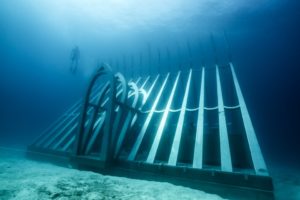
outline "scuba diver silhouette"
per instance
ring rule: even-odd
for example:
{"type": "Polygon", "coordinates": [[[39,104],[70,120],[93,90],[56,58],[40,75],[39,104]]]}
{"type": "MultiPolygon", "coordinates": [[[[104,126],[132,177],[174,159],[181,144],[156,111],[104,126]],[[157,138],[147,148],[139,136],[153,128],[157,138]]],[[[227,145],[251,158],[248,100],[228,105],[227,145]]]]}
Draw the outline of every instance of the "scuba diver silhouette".
{"type": "Polygon", "coordinates": [[[79,48],[77,45],[72,49],[70,57],[71,61],[70,69],[71,73],[75,74],[77,70],[78,66],[78,62],[80,57],[80,53],[79,48]]]}

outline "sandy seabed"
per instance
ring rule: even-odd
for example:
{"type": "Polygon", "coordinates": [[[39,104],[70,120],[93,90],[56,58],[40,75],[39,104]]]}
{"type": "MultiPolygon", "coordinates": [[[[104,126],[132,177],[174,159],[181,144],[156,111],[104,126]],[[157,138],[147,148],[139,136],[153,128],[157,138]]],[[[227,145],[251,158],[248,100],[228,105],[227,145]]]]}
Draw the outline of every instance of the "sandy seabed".
{"type": "MultiPolygon", "coordinates": [[[[49,163],[45,163],[29,160],[19,154],[14,154],[3,152],[0,148],[0,199],[25,200],[45,200],[50,199],[65,200],[70,199],[79,200],[106,200],[110,199],[135,200],[154,200],[158,199],[165,200],[197,200],[223,200],[220,196],[206,193],[202,191],[160,182],[137,180],[120,177],[106,176],[96,173],[61,167],[49,163]]],[[[281,200],[300,200],[300,170],[285,170],[281,168],[273,168],[272,173],[275,185],[275,191],[276,199],[281,200]]]]}
{"type": "Polygon", "coordinates": [[[154,200],[159,199],[163,200],[168,199],[172,200],[179,199],[188,200],[192,199],[199,200],[222,200],[223,198],[213,194],[209,194],[202,191],[160,182],[137,180],[120,177],[106,176],[96,173],[66,168],[47,163],[38,162],[27,159],[21,156],[8,155],[2,154],[0,149],[0,199],[23,200],[45,200],[50,199],[65,200],[69,199],[80,200],[108,200],[112,199],[133,200],[154,200]]]}

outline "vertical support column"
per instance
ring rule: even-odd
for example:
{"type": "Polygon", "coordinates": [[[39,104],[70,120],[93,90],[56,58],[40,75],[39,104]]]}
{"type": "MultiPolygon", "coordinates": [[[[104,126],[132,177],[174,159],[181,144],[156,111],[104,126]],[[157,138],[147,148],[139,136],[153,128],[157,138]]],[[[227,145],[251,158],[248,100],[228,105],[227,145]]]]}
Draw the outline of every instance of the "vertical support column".
{"type": "Polygon", "coordinates": [[[177,162],[179,149],[182,133],[183,128],[184,120],[187,104],[188,97],[190,86],[191,78],[192,74],[192,70],[190,69],[188,80],[186,87],[184,96],[183,100],[179,117],[175,134],[172,146],[171,151],[168,162],[169,165],[176,166],[177,162]]]}
{"type": "Polygon", "coordinates": [[[178,70],[181,70],[182,66],[182,57],[180,47],[178,43],[177,44],[177,62],[179,65],[178,66],[178,70]]]}
{"type": "Polygon", "coordinates": [[[191,68],[192,66],[192,53],[190,44],[189,40],[187,40],[186,45],[187,45],[188,55],[189,61],[188,61],[191,68]]]}
{"type": "Polygon", "coordinates": [[[127,72],[128,68],[127,70],[126,59],[125,54],[123,54],[122,59],[122,65],[124,65],[120,68],[122,68],[121,74],[122,73],[127,76],[128,75],[127,72]]]}
{"type": "Polygon", "coordinates": [[[116,71],[119,72],[120,71],[120,67],[119,60],[116,60],[116,71]]]}
{"type": "Polygon", "coordinates": [[[148,65],[147,66],[149,70],[148,74],[151,75],[152,75],[152,70],[151,69],[153,68],[152,63],[152,57],[151,50],[151,46],[148,42],[147,46],[148,50],[148,65]]]}
{"type": "Polygon", "coordinates": [[[174,96],[177,86],[178,82],[181,72],[179,71],[178,73],[174,84],[170,95],[165,109],[157,131],[153,142],[149,153],[147,158],[146,162],[151,163],[153,163],[155,158],[156,154],[161,138],[166,122],[169,112],[171,105],[173,101],[174,96]]]}
{"type": "Polygon", "coordinates": [[[240,107],[242,117],[248,142],[252,160],[254,167],[256,173],[262,175],[268,175],[267,168],[258,143],[254,128],[244,100],[239,83],[238,82],[234,68],[232,63],[230,63],[230,66],[232,74],[234,84],[238,100],[240,107]]]}
{"type": "Polygon", "coordinates": [[[216,66],[217,90],[218,106],[219,126],[220,145],[221,159],[221,170],[224,171],[232,172],[232,166],[230,150],[229,143],[227,127],[226,121],[225,114],[223,99],[222,94],[221,83],[220,79],[219,70],[218,66],[216,66]]]}
{"type": "Polygon", "coordinates": [[[159,92],[158,93],[150,111],[147,117],[139,134],[129,155],[128,158],[128,160],[134,160],[141,144],[145,134],[148,128],[150,122],[155,111],[157,105],[159,101],[163,91],[167,82],[169,77],[169,73],[168,73],[161,87],[159,92]]]}
{"type": "Polygon", "coordinates": [[[195,143],[193,161],[193,168],[197,168],[202,169],[203,165],[203,144],[204,124],[204,105],[205,85],[205,69],[203,66],[202,70],[201,81],[200,93],[199,102],[199,106],[197,122],[196,136],[195,143]]]}
{"type": "Polygon", "coordinates": [[[141,76],[143,74],[142,69],[143,67],[144,69],[143,62],[143,55],[144,54],[140,53],[139,58],[139,63],[137,71],[141,76]]]}
{"type": "Polygon", "coordinates": [[[168,72],[171,72],[171,56],[169,48],[167,46],[166,50],[167,56],[167,68],[168,72]]]}
{"type": "Polygon", "coordinates": [[[130,68],[131,77],[135,76],[134,75],[134,71],[135,72],[137,71],[133,68],[135,67],[134,64],[134,57],[135,56],[131,55],[131,59],[130,68]]]}
{"type": "Polygon", "coordinates": [[[158,66],[160,69],[161,65],[161,52],[159,48],[157,50],[158,62],[158,66]]]}

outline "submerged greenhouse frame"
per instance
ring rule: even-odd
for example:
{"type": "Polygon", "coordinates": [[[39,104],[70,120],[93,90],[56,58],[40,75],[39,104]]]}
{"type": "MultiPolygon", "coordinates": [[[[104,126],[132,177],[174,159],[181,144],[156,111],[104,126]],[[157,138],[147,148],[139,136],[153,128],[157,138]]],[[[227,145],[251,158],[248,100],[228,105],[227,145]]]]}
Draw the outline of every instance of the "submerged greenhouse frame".
{"type": "Polygon", "coordinates": [[[62,164],[69,164],[77,168],[98,171],[102,173],[151,180],[166,181],[195,188],[217,193],[224,197],[242,199],[273,199],[273,185],[266,166],[235,71],[231,62],[223,66],[205,67],[199,70],[180,71],[176,73],[159,74],[155,76],[138,77],[127,82],[122,74],[113,72],[107,64],[100,67],[92,77],[84,99],[77,102],[68,110],[29,146],[27,153],[31,158],[46,159],[62,164]]]}

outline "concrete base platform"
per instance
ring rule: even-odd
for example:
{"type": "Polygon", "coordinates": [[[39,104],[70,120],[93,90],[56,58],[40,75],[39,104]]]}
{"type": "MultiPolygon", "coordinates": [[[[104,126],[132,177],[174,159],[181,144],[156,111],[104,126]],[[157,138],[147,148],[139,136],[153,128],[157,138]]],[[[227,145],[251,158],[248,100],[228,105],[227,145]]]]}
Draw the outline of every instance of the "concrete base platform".
{"type": "Polygon", "coordinates": [[[28,158],[36,160],[52,162],[61,166],[66,166],[76,168],[82,170],[87,170],[97,172],[103,174],[130,178],[164,182],[168,182],[177,185],[184,186],[205,191],[206,192],[217,194],[224,198],[235,200],[251,200],[255,199],[260,200],[274,200],[273,187],[272,179],[268,176],[246,175],[242,173],[230,173],[214,170],[203,170],[186,167],[182,167],[178,166],[174,167],[161,164],[151,164],[139,162],[125,161],[119,161],[108,165],[101,160],[90,157],[73,157],[70,155],[66,155],[50,154],[35,152],[31,150],[28,150],[27,155],[28,158]]]}

